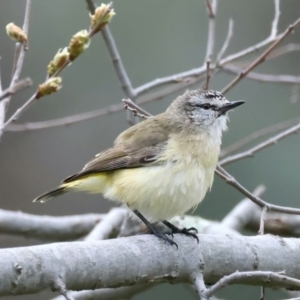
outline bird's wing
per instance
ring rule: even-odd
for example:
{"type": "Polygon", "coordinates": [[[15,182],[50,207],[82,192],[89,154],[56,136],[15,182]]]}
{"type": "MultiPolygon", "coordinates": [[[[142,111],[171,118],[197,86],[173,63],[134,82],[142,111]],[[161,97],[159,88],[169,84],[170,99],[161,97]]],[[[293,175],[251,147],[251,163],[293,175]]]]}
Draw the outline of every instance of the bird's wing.
{"type": "Polygon", "coordinates": [[[121,134],[117,139],[114,147],[99,153],[95,158],[86,164],[83,170],[65,179],[62,183],[67,183],[76,180],[89,174],[128,168],[135,168],[144,166],[155,163],[165,147],[168,139],[168,131],[164,130],[160,125],[159,122],[151,122],[151,126],[147,126],[147,119],[142,127],[140,123],[130,128],[121,134]]]}

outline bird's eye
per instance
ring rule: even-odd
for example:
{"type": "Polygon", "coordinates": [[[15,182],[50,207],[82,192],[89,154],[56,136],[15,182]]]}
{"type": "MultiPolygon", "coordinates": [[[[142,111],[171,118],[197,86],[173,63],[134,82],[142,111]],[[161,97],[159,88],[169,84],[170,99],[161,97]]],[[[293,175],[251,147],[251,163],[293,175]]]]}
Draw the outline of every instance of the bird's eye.
{"type": "Polygon", "coordinates": [[[210,109],[211,105],[210,107],[210,104],[206,104],[202,105],[202,108],[206,110],[210,109]]]}

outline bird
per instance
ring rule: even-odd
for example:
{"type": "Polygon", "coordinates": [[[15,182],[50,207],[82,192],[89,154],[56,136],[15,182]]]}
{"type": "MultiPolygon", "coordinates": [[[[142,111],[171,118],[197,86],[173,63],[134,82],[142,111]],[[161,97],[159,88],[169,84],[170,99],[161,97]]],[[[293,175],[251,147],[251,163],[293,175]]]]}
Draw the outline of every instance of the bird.
{"type": "Polygon", "coordinates": [[[33,202],[44,202],[71,191],[82,191],[97,194],[103,194],[104,198],[124,204],[148,227],[148,232],[172,245],[178,246],[173,239],[173,234],[179,233],[194,237],[198,241],[196,228],[178,228],[168,221],[174,216],[182,215],[192,208],[196,207],[204,198],[207,191],[211,189],[220,152],[222,133],[227,129],[228,111],[244,103],[246,101],[229,101],[218,91],[197,89],[188,91],[176,98],[163,113],[148,118],[122,132],[115,140],[114,146],[97,154],[94,159],[88,162],[81,171],[67,178],[56,188],[45,193],[33,200],[33,202]],[[157,222],[161,222],[172,231],[165,233],[157,228],[157,222]]]}

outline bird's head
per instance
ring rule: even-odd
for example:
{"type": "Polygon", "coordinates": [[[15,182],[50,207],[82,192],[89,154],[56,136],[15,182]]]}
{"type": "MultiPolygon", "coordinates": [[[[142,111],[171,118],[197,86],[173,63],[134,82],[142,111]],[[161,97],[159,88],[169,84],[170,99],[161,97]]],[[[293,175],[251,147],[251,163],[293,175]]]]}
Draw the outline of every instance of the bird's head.
{"type": "Polygon", "coordinates": [[[171,105],[169,109],[179,117],[185,123],[189,125],[192,129],[197,130],[203,130],[216,131],[221,132],[226,129],[227,112],[232,109],[244,103],[244,101],[236,101],[230,102],[219,92],[211,90],[193,90],[187,92],[181,96],[178,97],[171,105]]]}

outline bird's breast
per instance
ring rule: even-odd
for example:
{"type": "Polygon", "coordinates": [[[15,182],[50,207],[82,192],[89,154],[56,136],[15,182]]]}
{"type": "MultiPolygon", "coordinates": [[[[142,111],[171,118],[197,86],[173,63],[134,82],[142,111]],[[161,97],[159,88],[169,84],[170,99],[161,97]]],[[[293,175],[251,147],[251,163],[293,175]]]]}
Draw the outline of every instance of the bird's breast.
{"type": "Polygon", "coordinates": [[[188,158],[181,161],[169,161],[163,164],[154,166],[131,169],[126,169],[115,172],[104,194],[105,197],[125,203],[132,209],[137,209],[148,219],[154,221],[169,219],[176,215],[181,215],[191,208],[197,206],[203,199],[213,180],[214,168],[209,168],[203,167],[197,160],[188,158]]]}

